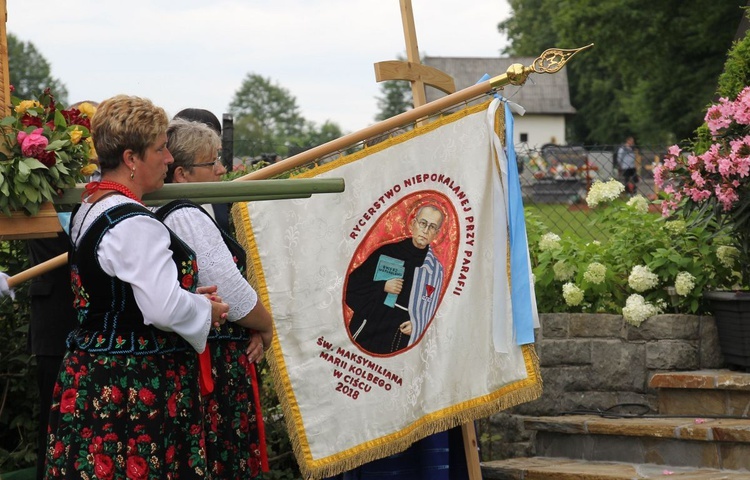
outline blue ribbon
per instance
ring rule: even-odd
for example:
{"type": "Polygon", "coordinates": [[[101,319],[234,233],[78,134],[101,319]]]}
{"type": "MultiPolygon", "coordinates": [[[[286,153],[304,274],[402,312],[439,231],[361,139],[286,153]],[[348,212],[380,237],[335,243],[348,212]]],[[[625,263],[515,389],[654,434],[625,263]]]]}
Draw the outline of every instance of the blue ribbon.
{"type": "MultiPolygon", "coordinates": [[[[508,213],[510,244],[511,286],[511,297],[514,329],[517,345],[534,343],[534,318],[530,278],[527,234],[526,230],[520,179],[518,171],[516,153],[513,146],[514,132],[514,117],[507,100],[495,92],[495,97],[503,101],[504,107],[506,130],[506,143],[505,148],[508,165],[508,213]]],[[[490,76],[486,73],[478,83],[488,80],[490,76]]]]}

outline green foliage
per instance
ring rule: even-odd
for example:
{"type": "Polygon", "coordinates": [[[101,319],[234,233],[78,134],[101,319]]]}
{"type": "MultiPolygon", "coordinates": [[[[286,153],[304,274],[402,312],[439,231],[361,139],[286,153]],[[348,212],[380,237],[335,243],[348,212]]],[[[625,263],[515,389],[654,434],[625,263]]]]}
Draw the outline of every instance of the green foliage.
{"type": "MultiPolygon", "coordinates": [[[[718,94],[722,97],[731,98],[735,98],[745,86],[750,85],[750,35],[746,34],[740,39],[735,42],[727,55],[727,59],[724,65],[724,70],[719,77],[718,86],[718,94]]],[[[745,15],[750,17],[750,9],[744,8],[745,15]]]]}
{"type": "Polygon", "coordinates": [[[546,0],[507,0],[513,13],[509,18],[498,25],[499,31],[505,33],[510,41],[509,47],[505,49],[504,53],[513,55],[526,56],[536,56],[547,49],[558,46],[558,35],[554,29],[550,27],[551,20],[559,9],[559,3],[546,0]]]}
{"type": "Polygon", "coordinates": [[[296,99],[289,91],[275,83],[270,79],[257,74],[248,74],[230,104],[230,111],[234,116],[234,150],[236,156],[255,158],[263,154],[275,153],[283,157],[296,154],[342,136],[342,131],[338,125],[327,120],[321,127],[307,120],[301,115],[296,99]]]}
{"type": "Polygon", "coordinates": [[[24,42],[18,39],[14,34],[7,33],[9,78],[15,89],[15,95],[21,98],[30,98],[43,92],[45,88],[50,88],[54,96],[62,103],[67,103],[67,89],[61,81],[52,77],[50,66],[47,61],[31,42],[24,42]]]}
{"type": "MultiPolygon", "coordinates": [[[[727,56],[723,71],[719,78],[717,94],[722,97],[723,108],[718,108],[719,101],[709,106],[705,117],[706,121],[697,128],[691,138],[683,142],[684,148],[673,154],[667,153],[660,176],[665,185],[672,185],[676,193],[667,197],[669,201],[677,203],[678,211],[685,215],[697,215],[717,225],[727,233],[738,256],[739,284],[746,289],[750,281],[750,191],[745,172],[741,170],[710,168],[711,164],[735,166],[748,152],[737,148],[736,143],[747,137],[750,130],[741,113],[748,103],[740,93],[750,84],[750,30],[744,32],[743,38],[735,41],[727,56]],[[689,193],[695,188],[702,189],[709,194],[698,201],[689,193]],[[720,199],[720,192],[731,192],[737,196],[731,201],[720,199]],[[721,117],[722,125],[714,123],[721,117]],[[682,195],[682,200],[675,195],[682,195]]],[[[743,8],[744,14],[750,19],[750,8],[743,8]]]]}
{"type": "Polygon", "coordinates": [[[385,81],[380,86],[381,97],[377,97],[378,113],[375,118],[376,121],[382,121],[412,109],[413,104],[411,84],[407,81],[393,81],[385,81]]]}
{"type": "Polygon", "coordinates": [[[508,35],[512,45],[506,53],[536,57],[544,49],[553,47],[572,48],[594,43],[595,47],[577,56],[568,66],[571,100],[578,112],[571,122],[569,139],[578,142],[608,144],[620,142],[628,134],[634,134],[640,143],[668,143],[674,140],[688,137],[701,122],[705,106],[711,101],[724,58],[741,19],[743,0],[716,2],[709,0],[667,0],[659,2],[644,0],[570,0],[561,4],[553,0],[510,0],[514,16],[499,25],[500,30],[508,35]]]}
{"type": "Polygon", "coordinates": [[[597,207],[591,211],[591,227],[601,232],[601,240],[591,241],[572,235],[564,235],[556,242],[545,244],[544,235],[551,232],[539,217],[527,211],[527,224],[529,244],[535,281],[537,303],[540,312],[574,312],[622,314],[628,298],[635,293],[641,295],[645,301],[665,311],[694,314],[705,313],[708,308],[701,297],[704,290],[731,287],[737,278],[731,268],[726,267],[719,258],[718,247],[729,244],[726,232],[717,229],[710,219],[696,213],[684,220],[669,220],[656,213],[646,212],[620,198],[604,206],[597,207]],[[653,286],[644,291],[635,290],[629,280],[635,266],[647,266],[658,279],[653,286]],[[571,305],[564,299],[562,286],[571,282],[583,291],[583,299],[578,305],[571,305]],[[681,271],[692,275],[694,286],[690,291],[677,293],[672,290],[681,271]],[[607,269],[602,278],[592,278],[590,265],[595,262],[601,264],[607,269]]]}
{"type": "MultiPolygon", "coordinates": [[[[0,298],[0,342],[3,346],[0,350],[0,473],[9,472],[34,465],[36,458],[36,433],[38,414],[38,393],[35,381],[35,369],[33,359],[27,352],[27,331],[29,319],[29,299],[26,286],[15,289],[17,299],[13,302],[9,297],[0,298]]],[[[28,268],[27,254],[25,244],[19,240],[10,242],[0,242],[0,270],[12,275],[28,268]]]]}
{"type": "Polygon", "coordinates": [[[263,475],[266,480],[295,480],[302,479],[293,451],[280,404],[273,385],[271,372],[265,360],[258,368],[259,373],[262,377],[261,392],[261,401],[264,413],[270,472],[263,475]]]}

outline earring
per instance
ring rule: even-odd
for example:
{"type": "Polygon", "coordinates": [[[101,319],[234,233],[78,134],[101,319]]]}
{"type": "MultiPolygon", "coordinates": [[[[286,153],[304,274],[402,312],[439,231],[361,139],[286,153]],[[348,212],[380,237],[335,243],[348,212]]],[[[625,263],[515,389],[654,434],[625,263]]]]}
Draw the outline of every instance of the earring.
{"type": "Polygon", "coordinates": [[[135,172],[135,168],[133,168],[132,170],[131,168],[130,179],[133,180],[134,178],[135,172]]]}

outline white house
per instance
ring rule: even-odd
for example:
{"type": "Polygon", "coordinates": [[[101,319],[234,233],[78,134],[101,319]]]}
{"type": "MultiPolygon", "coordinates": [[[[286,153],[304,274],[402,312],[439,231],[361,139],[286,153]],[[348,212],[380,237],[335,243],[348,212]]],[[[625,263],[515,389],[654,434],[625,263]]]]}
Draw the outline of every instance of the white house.
{"type": "MultiPolygon", "coordinates": [[[[524,116],[516,116],[514,146],[522,148],[536,149],[547,143],[566,145],[566,117],[576,113],[570,102],[567,71],[565,66],[561,71],[553,74],[530,74],[525,84],[520,87],[509,85],[500,92],[503,96],[525,108],[526,112],[524,116]]],[[[440,70],[453,77],[457,91],[474,85],[487,73],[492,77],[503,74],[511,64],[519,63],[527,67],[533,63],[535,57],[476,58],[466,57],[424,57],[422,63],[440,70]]],[[[427,101],[433,101],[445,95],[442,91],[428,86],[426,90],[427,101]]]]}

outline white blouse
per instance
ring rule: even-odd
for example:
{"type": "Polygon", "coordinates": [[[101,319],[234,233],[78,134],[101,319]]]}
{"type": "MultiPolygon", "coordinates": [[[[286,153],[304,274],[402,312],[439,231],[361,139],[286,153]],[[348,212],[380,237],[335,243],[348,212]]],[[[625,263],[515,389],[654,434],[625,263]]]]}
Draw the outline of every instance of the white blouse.
{"type": "Polygon", "coordinates": [[[199,273],[198,279],[200,286],[217,286],[217,294],[230,308],[227,320],[234,322],[246,316],[255,306],[258,300],[257,294],[237,268],[232,255],[224,242],[220,231],[212,221],[207,216],[193,208],[178,208],[168,215],[164,222],[172,230],[196,253],[199,273]]]}
{"type": "MultiPolygon", "coordinates": [[[[205,350],[207,337],[211,328],[211,303],[206,297],[183,290],[179,285],[177,268],[172,259],[169,233],[162,223],[151,217],[139,215],[121,221],[104,235],[97,250],[97,259],[104,272],[131,285],[136,302],[144,318],[144,323],[165,331],[175,332],[184,338],[199,354],[205,350]]],[[[75,217],[71,221],[71,237],[78,246],[80,239],[79,232],[86,230],[102,212],[123,202],[136,202],[122,195],[111,195],[92,205],[84,201],[75,217]]]]}

